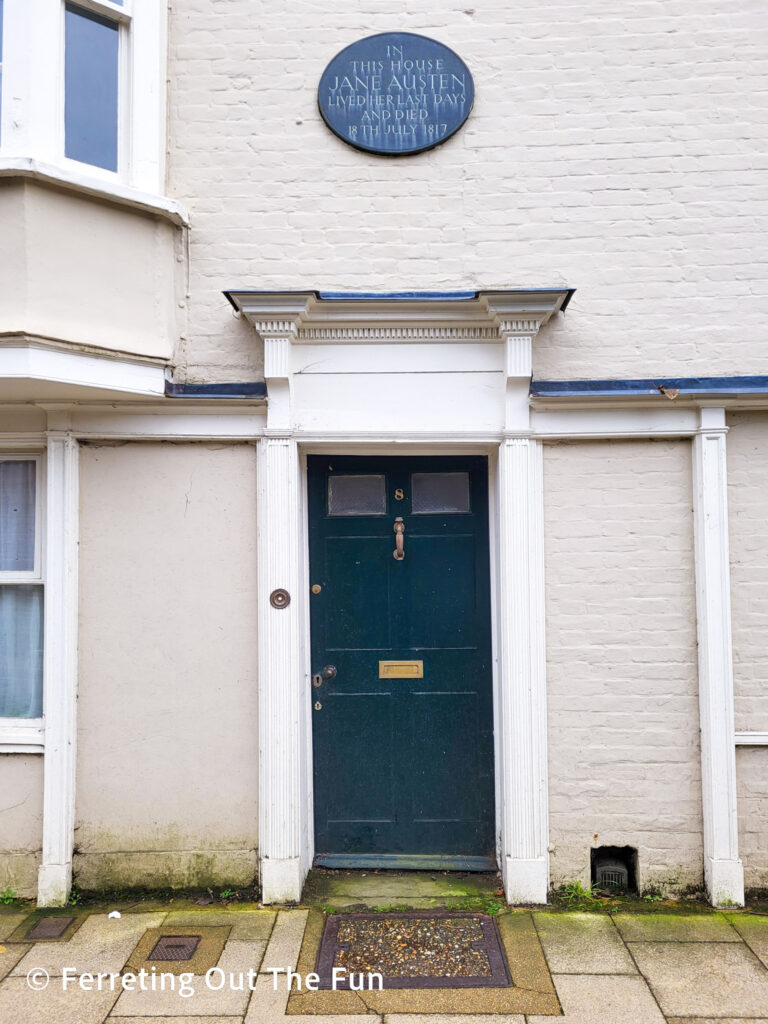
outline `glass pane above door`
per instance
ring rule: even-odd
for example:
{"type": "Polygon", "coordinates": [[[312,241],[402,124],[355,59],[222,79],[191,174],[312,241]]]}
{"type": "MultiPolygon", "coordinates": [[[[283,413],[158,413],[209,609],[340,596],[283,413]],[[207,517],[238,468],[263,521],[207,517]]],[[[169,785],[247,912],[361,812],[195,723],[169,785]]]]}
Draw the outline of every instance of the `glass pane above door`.
{"type": "Polygon", "coordinates": [[[412,501],[412,512],[417,514],[436,513],[461,513],[470,511],[469,478],[468,473],[458,472],[456,473],[414,473],[411,477],[412,501]]]}
{"type": "Polygon", "coordinates": [[[328,515],[335,516],[386,515],[386,479],[384,474],[361,474],[359,475],[342,475],[330,476],[328,482],[328,515]]]}

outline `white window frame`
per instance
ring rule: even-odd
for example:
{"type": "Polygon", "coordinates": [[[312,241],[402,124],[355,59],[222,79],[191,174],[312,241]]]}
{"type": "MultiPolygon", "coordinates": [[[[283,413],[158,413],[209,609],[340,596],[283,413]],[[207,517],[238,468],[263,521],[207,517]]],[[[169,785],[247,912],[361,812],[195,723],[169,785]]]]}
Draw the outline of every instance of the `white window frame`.
{"type": "MultiPolygon", "coordinates": [[[[45,593],[45,502],[44,498],[45,476],[44,455],[42,451],[23,451],[2,449],[0,453],[0,461],[32,461],[36,462],[35,479],[35,545],[34,568],[30,571],[0,571],[0,585],[27,584],[31,583],[42,586],[45,593]]],[[[0,717],[0,753],[42,753],[44,746],[44,717],[34,718],[0,717]]],[[[45,634],[46,624],[44,619],[43,629],[45,634]]]]}
{"type": "Polygon", "coordinates": [[[65,71],[65,0],[5,0],[3,79],[0,142],[0,165],[22,159],[39,161],[43,174],[50,168],[59,168],[70,179],[79,179],[85,188],[101,187],[107,193],[112,186],[125,186],[159,196],[165,190],[166,70],[167,9],[162,0],[126,0],[122,6],[109,0],[70,0],[74,5],[114,21],[119,24],[118,124],[118,170],[114,172],[65,157],[64,93],[65,71]]]}

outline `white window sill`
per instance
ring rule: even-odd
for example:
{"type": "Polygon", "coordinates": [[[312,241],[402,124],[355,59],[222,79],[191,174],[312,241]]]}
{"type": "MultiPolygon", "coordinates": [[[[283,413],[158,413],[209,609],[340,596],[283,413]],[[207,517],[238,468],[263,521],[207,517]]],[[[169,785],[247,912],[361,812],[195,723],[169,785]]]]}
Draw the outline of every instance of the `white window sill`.
{"type": "Polygon", "coordinates": [[[11,753],[44,753],[44,719],[0,718],[0,754],[11,753]]]}
{"type": "Polygon", "coordinates": [[[186,208],[178,201],[138,190],[117,182],[86,174],[74,169],[64,168],[28,157],[0,157],[0,177],[23,177],[53,184],[82,194],[105,199],[118,204],[164,216],[175,224],[189,226],[189,217],[186,208]]]}
{"type": "Polygon", "coordinates": [[[768,746],[768,732],[735,732],[735,742],[737,746],[768,746]]]}

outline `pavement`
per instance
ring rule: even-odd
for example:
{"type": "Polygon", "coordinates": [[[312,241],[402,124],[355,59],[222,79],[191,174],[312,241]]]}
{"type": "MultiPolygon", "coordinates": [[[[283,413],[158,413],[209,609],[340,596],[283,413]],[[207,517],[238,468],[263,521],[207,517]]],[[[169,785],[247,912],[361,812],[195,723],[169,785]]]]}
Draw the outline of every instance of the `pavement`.
{"type": "Polygon", "coordinates": [[[487,989],[470,999],[472,1012],[462,1012],[457,989],[398,989],[394,1002],[387,1003],[388,993],[321,993],[314,1003],[269,968],[311,968],[323,914],[316,906],[274,910],[254,904],[160,906],[137,903],[111,918],[106,909],[56,911],[76,917],[60,938],[34,942],[26,937],[36,920],[52,911],[6,910],[0,913],[0,1024],[162,1024],[371,1024],[375,1019],[383,1024],[545,1024],[559,1020],[573,1024],[768,1024],[768,916],[748,912],[576,913],[546,910],[502,910],[496,917],[506,945],[515,988],[487,989]],[[141,981],[140,972],[159,935],[202,937],[192,962],[153,963],[141,981]]]}

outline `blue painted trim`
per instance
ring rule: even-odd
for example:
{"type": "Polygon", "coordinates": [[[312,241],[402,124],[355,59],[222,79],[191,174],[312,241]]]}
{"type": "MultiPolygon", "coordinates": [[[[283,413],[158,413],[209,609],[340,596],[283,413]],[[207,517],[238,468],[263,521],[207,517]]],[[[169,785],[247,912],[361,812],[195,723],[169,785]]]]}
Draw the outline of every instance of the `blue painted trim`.
{"type": "Polygon", "coordinates": [[[314,859],[314,866],[334,868],[381,868],[407,870],[496,871],[497,865],[493,858],[480,856],[440,855],[374,854],[317,854],[314,859]]]}
{"type": "Polygon", "coordinates": [[[366,292],[355,293],[329,292],[320,292],[316,293],[320,300],[349,301],[382,300],[406,301],[410,300],[431,301],[465,301],[477,299],[479,293],[475,291],[437,292],[427,292],[414,291],[410,292],[388,292],[384,293],[366,292]]]}
{"type": "Polygon", "coordinates": [[[681,395],[743,395],[768,393],[768,376],[741,376],[735,377],[651,378],[641,379],[561,381],[535,381],[531,383],[530,394],[534,397],[610,397],[632,395],[662,395],[664,390],[678,390],[681,395]]]}
{"type": "MultiPolygon", "coordinates": [[[[378,293],[374,292],[330,292],[311,290],[306,291],[293,289],[278,293],[292,295],[310,294],[320,301],[374,301],[378,300],[397,301],[473,301],[490,292],[504,292],[511,289],[485,289],[472,291],[439,292],[415,291],[378,293]]],[[[559,311],[564,313],[576,289],[557,286],[551,288],[535,289],[512,289],[510,291],[523,291],[530,294],[545,293],[556,291],[567,291],[566,296],[559,311]]],[[[232,297],[233,292],[245,292],[247,289],[231,289],[222,292],[234,309],[238,308],[232,297]]],[[[266,290],[252,289],[249,294],[260,295],[275,295],[275,290],[266,290]]]]}
{"type": "Polygon", "coordinates": [[[174,383],[170,381],[165,381],[165,396],[172,398],[257,399],[266,399],[267,395],[266,383],[262,381],[252,382],[242,382],[198,384],[174,383]]]}

